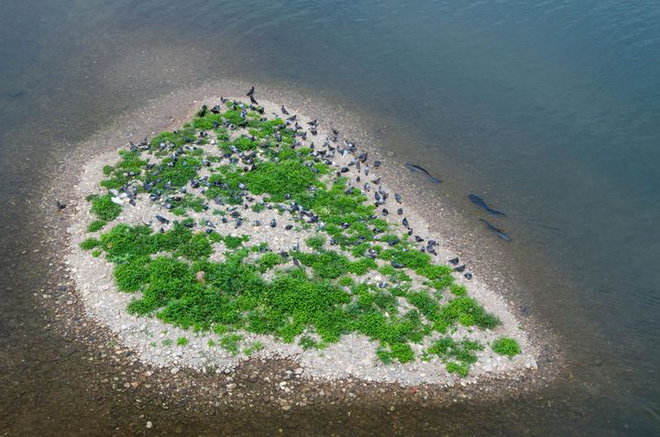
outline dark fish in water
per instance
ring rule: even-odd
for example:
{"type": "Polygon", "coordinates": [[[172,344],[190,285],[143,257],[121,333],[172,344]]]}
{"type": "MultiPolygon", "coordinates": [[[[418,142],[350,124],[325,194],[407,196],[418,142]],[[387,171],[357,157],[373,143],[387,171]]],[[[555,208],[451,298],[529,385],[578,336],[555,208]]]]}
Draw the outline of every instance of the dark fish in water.
{"type": "Polygon", "coordinates": [[[443,181],[433,176],[426,170],[420,166],[419,166],[415,164],[407,163],[406,162],[405,167],[414,172],[420,172],[424,174],[429,180],[430,182],[435,183],[439,183],[443,181]]]}
{"type": "Polygon", "coordinates": [[[504,213],[493,208],[487,204],[485,202],[482,198],[471,193],[468,197],[475,205],[485,210],[490,214],[492,215],[496,215],[507,216],[504,213]]]}
{"type": "Polygon", "coordinates": [[[501,239],[507,242],[511,242],[512,240],[510,236],[501,230],[496,227],[492,224],[486,220],[482,219],[478,219],[481,221],[486,225],[488,229],[492,231],[501,239]]]}

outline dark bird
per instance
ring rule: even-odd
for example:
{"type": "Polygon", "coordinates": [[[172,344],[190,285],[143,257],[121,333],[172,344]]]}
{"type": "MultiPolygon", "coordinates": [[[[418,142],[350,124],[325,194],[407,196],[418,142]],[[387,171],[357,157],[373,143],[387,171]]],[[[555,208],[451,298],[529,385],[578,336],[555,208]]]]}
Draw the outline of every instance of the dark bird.
{"type": "Polygon", "coordinates": [[[56,204],[57,208],[61,210],[66,208],[66,204],[64,204],[56,200],[56,204]]]}
{"type": "Polygon", "coordinates": [[[281,112],[286,115],[289,115],[289,113],[284,106],[283,104],[281,107],[281,112]]]}
{"type": "Polygon", "coordinates": [[[255,88],[252,86],[249,90],[246,95],[251,97],[254,94],[255,88]]]}
{"type": "Polygon", "coordinates": [[[253,95],[249,95],[251,103],[255,105],[259,105],[258,100],[257,102],[253,95]]]}
{"type": "Polygon", "coordinates": [[[454,258],[449,260],[449,264],[450,263],[454,265],[458,264],[459,262],[459,258],[457,257],[454,258]]]}

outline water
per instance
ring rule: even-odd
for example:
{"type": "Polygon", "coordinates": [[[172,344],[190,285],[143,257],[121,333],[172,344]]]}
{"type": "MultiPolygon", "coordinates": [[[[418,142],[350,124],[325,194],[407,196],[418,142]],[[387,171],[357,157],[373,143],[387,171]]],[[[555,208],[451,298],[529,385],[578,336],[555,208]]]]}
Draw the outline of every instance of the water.
{"type": "MultiPolygon", "coordinates": [[[[31,244],[14,223],[25,219],[16,205],[36,197],[33,175],[55,162],[63,142],[81,140],[126,110],[136,108],[144,100],[225,77],[239,77],[339,101],[383,129],[383,148],[396,151],[402,159],[420,163],[447,182],[439,189],[469,216],[472,210],[466,195],[474,191],[510,215],[502,224],[515,240],[505,251],[525,266],[531,307],[567,340],[580,382],[572,392],[560,392],[575,403],[561,408],[590,408],[589,419],[575,420],[574,431],[591,434],[604,429],[640,434],[658,431],[660,333],[660,170],[660,3],[652,1],[443,1],[406,3],[393,1],[331,2],[324,1],[182,2],[90,1],[0,1],[0,150],[4,159],[0,174],[2,216],[2,261],[14,258],[18,243],[31,244]],[[607,417],[607,425],[598,430],[598,417],[607,417]]],[[[4,277],[12,291],[4,291],[2,312],[11,316],[27,301],[26,285],[40,282],[33,272],[4,277]]],[[[539,420],[538,432],[553,430],[565,410],[549,411],[540,405],[514,407],[539,420]]],[[[15,360],[24,352],[18,348],[5,353],[15,360]]],[[[19,332],[5,321],[9,339],[19,332]]]]}

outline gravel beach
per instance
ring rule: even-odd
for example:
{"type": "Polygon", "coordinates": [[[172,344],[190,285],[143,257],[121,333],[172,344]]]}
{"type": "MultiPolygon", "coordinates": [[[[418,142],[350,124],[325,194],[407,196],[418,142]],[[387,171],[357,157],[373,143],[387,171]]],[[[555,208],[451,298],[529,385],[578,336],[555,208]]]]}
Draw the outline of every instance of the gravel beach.
{"type": "MultiPolygon", "coordinates": [[[[478,352],[478,360],[465,378],[447,372],[442,362],[417,360],[406,364],[395,363],[384,364],[374,355],[378,344],[359,334],[346,335],[323,350],[303,350],[300,346],[275,341],[272,336],[242,333],[246,345],[257,343],[263,345],[263,349],[247,354],[235,355],[222,348],[209,346],[209,340],[218,341],[218,336],[212,333],[195,333],[175,327],[153,317],[139,317],[129,314],[126,309],[133,296],[117,291],[112,272],[113,265],[101,257],[94,258],[80,248],[80,243],[88,237],[87,226],[94,219],[84,198],[93,193],[100,193],[99,182],[103,174],[103,166],[117,162],[117,151],[96,156],[85,166],[75,187],[76,205],[75,216],[69,229],[71,249],[67,262],[73,273],[88,316],[108,327],[125,346],[135,351],[145,363],[168,369],[173,375],[185,367],[204,372],[229,372],[243,361],[250,359],[287,359],[298,363],[297,375],[331,380],[353,378],[367,381],[396,383],[406,386],[421,384],[462,385],[474,383],[485,377],[512,377],[535,369],[538,352],[502,297],[476,275],[468,281],[462,274],[456,273],[457,283],[466,285],[470,295],[501,320],[501,325],[490,331],[476,330],[460,327],[453,335],[459,338],[466,337],[486,344],[501,336],[516,338],[523,352],[511,359],[495,354],[488,348],[478,352]],[[188,339],[185,347],[173,344],[179,337],[188,339]]],[[[286,215],[280,216],[273,210],[265,210],[258,213],[248,210],[246,224],[239,233],[251,235],[251,243],[268,242],[274,250],[285,250],[296,244],[303,246],[309,230],[298,233],[284,230],[287,224],[294,224],[286,215]],[[272,228],[267,224],[274,218],[278,227],[272,228]],[[261,226],[253,226],[254,220],[260,220],[261,226]]],[[[440,236],[431,234],[431,226],[417,213],[413,202],[404,197],[400,204],[390,195],[382,206],[392,212],[386,219],[399,225],[402,216],[394,212],[403,207],[409,225],[426,240],[438,240],[437,260],[442,263],[457,256],[440,236]]],[[[126,205],[116,222],[136,225],[152,222],[155,215],[160,214],[172,220],[177,218],[159,209],[147,200],[137,200],[136,206],[126,205]]],[[[371,168],[373,178],[383,175],[382,188],[389,193],[400,192],[396,179],[387,177],[387,162],[380,168],[371,168]]],[[[333,135],[332,129],[337,129],[341,140],[353,140],[341,136],[341,126],[332,126],[319,119],[317,142],[333,135]]],[[[280,105],[260,100],[267,116],[281,116],[280,105]]],[[[211,218],[218,228],[227,227],[226,232],[233,231],[231,224],[224,224],[209,214],[201,213],[193,217],[196,221],[211,218]]],[[[354,156],[348,155],[334,159],[338,168],[347,165],[354,156]]],[[[302,125],[312,119],[289,108],[289,113],[296,114],[302,125]]],[[[219,97],[200,102],[211,107],[220,101],[219,97]]],[[[353,165],[345,175],[354,178],[358,176],[353,165]]],[[[377,283],[381,278],[375,273],[369,280],[377,283]]],[[[469,260],[461,259],[461,263],[470,264],[469,260]]],[[[371,151],[359,148],[358,153],[371,151]]]]}

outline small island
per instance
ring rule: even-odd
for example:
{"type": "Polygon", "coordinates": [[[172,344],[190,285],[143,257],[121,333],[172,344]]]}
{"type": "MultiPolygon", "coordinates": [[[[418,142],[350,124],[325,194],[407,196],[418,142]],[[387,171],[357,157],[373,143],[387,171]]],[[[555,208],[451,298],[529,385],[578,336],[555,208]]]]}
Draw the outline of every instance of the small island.
{"type": "Polygon", "coordinates": [[[205,372],[227,370],[252,357],[295,359],[307,376],[335,379],[348,377],[403,384],[473,382],[484,376],[513,374],[535,368],[536,353],[503,300],[478,279],[441,242],[428,235],[426,223],[406,205],[406,200],[379,173],[382,164],[341,134],[339,130],[274,103],[220,98],[201,107],[187,124],[120,149],[118,159],[101,156],[86,167],[76,191],[89,203],[79,210],[71,230],[73,248],[69,260],[89,316],[106,325],[145,361],[161,367],[198,369],[205,372]]]}

